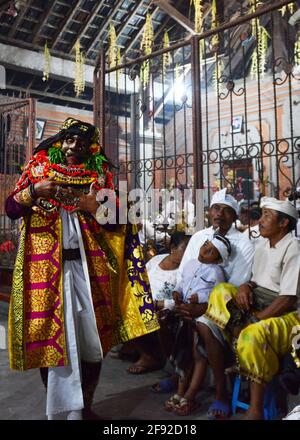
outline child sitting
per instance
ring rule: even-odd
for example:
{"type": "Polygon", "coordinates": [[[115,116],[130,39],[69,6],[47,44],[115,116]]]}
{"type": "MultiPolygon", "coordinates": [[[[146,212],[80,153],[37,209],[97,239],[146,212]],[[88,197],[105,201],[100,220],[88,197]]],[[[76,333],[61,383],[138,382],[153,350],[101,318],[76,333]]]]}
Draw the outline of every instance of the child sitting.
{"type": "Polygon", "coordinates": [[[214,287],[218,284],[226,281],[223,269],[221,265],[225,263],[231,252],[230,242],[226,237],[216,234],[211,241],[207,241],[201,246],[198,258],[188,261],[183,269],[182,278],[175,288],[173,293],[174,303],[174,308],[168,320],[173,322],[173,327],[174,343],[170,361],[175,366],[175,370],[179,375],[179,381],[177,393],[165,402],[165,409],[170,411],[172,410],[179,415],[189,415],[196,407],[195,398],[200,384],[206,372],[206,361],[203,357],[198,355],[195,348],[198,335],[196,331],[195,322],[191,317],[188,311],[190,304],[197,305],[197,316],[204,314],[206,310],[210,293],[214,287]],[[192,375],[189,387],[188,385],[188,378],[192,375]],[[194,369],[190,368],[194,363],[194,369]]]}

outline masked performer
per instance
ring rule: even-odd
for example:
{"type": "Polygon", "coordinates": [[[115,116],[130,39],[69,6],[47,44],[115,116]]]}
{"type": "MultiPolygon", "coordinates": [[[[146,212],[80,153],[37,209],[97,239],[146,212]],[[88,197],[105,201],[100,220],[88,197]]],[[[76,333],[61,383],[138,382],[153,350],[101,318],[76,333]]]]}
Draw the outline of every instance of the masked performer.
{"type": "Polygon", "coordinates": [[[153,304],[137,232],[134,225],[104,225],[105,208],[99,202],[104,191],[117,201],[107,159],[99,144],[99,130],[91,124],[68,118],[57,135],[43,141],[35,150],[13,192],[6,201],[6,213],[12,219],[21,218],[20,239],[14,273],[9,318],[9,351],[11,368],[21,370],[40,368],[42,377],[47,389],[47,419],[86,419],[97,417],[91,410],[92,398],[99,379],[102,357],[115,345],[154,331],[159,328],[153,309],[153,304]]]}

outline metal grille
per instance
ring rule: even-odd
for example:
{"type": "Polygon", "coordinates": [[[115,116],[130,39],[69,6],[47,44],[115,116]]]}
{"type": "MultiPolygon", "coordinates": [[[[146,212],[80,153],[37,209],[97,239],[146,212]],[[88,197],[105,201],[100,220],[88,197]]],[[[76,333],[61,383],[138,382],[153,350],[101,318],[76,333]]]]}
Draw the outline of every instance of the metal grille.
{"type": "Polygon", "coordinates": [[[99,105],[100,121],[96,120],[102,128],[103,142],[110,157],[117,167],[116,178],[120,181],[127,181],[129,188],[142,188],[149,198],[153,197],[151,190],[176,188],[181,191],[189,187],[202,189],[203,204],[199,225],[203,225],[204,211],[209,205],[212,195],[217,189],[226,187],[240,201],[250,205],[264,195],[286,198],[300,186],[300,140],[299,111],[300,77],[299,54],[294,49],[297,38],[296,29],[288,24],[291,13],[287,7],[285,13],[277,8],[289,3],[282,1],[246,16],[241,2],[239,18],[230,22],[229,17],[224,17],[225,24],[213,30],[206,30],[200,35],[176,44],[170,50],[160,50],[147,57],[141,57],[133,62],[125,62],[117,68],[104,70],[104,60],[98,84],[102,101],[99,105]],[[149,78],[145,82],[145,76],[149,68],[149,78]]]}
{"type": "Polygon", "coordinates": [[[12,192],[21,172],[23,166],[29,158],[31,154],[33,142],[33,134],[34,102],[31,100],[22,100],[4,97],[0,101],[0,180],[0,204],[1,208],[0,215],[0,268],[13,267],[16,253],[18,233],[18,222],[10,220],[5,214],[5,201],[8,195],[12,192]]]}

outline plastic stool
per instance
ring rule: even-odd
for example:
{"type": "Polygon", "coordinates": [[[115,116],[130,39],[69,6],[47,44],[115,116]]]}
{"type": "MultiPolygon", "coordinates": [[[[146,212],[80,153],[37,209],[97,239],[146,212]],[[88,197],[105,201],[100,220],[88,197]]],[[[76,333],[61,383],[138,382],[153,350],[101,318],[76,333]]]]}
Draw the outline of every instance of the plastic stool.
{"type": "MultiPolygon", "coordinates": [[[[276,403],[276,389],[274,379],[265,387],[264,404],[264,420],[274,420],[278,415],[278,411],[276,403]]],[[[246,410],[249,408],[249,404],[239,400],[239,395],[241,383],[241,376],[236,376],[233,389],[232,400],[232,413],[235,414],[237,408],[240,408],[246,410]]]]}

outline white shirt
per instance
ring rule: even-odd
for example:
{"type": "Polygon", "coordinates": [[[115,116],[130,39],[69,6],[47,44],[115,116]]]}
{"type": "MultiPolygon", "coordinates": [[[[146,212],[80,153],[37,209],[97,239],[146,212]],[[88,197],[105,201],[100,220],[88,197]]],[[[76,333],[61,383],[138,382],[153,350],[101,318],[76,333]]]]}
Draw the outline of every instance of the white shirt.
{"type": "Polygon", "coordinates": [[[280,295],[300,295],[300,242],[294,237],[292,231],[283,237],[274,247],[270,247],[270,242],[267,240],[258,244],[256,248],[252,271],[252,280],[258,284],[258,286],[267,288],[276,292],[280,295]]]}
{"type": "Polygon", "coordinates": [[[182,277],[179,283],[176,285],[175,290],[183,295],[183,302],[187,303],[189,299],[193,294],[197,294],[198,298],[198,303],[207,303],[209,298],[210,293],[215,286],[220,283],[225,281],[225,277],[223,269],[218,264],[207,264],[201,263],[198,259],[194,259],[187,262],[183,269],[182,277]]]}
{"type": "Polygon", "coordinates": [[[153,257],[147,262],[146,267],[147,270],[151,288],[152,296],[154,300],[172,299],[172,294],[177,283],[178,269],[172,270],[165,270],[161,269],[159,265],[169,254],[164,254],[160,255],[157,255],[153,257]]]}
{"type": "Polygon", "coordinates": [[[84,405],[81,381],[81,370],[80,361],[93,362],[100,362],[103,356],[93,308],[86,257],[84,251],[79,222],[76,213],[70,214],[65,210],[61,209],[63,236],[62,234],[63,248],[68,249],[81,248],[81,260],[64,261],[63,266],[64,315],[66,334],[66,343],[70,365],[50,368],[48,370],[47,403],[46,411],[49,419],[60,419],[72,417],[81,418],[81,411],[84,405]]]}
{"type": "MultiPolygon", "coordinates": [[[[248,238],[236,229],[233,225],[229,230],[226,235],[231,244],[232,252],[224,267],[225,275],[229,283],[239,286],[249,280],[251,276],[251,269],[254,253],[254,247],[248,238]]],[[[196,258],[197,260],[200,249],[206,240],[212,240],[215,231],[212,226],[197,232],[191,237],[191,238],[186,249],[179,268],[179,273],[182,274],[184,266],[188,261],[196,258]]]]}

